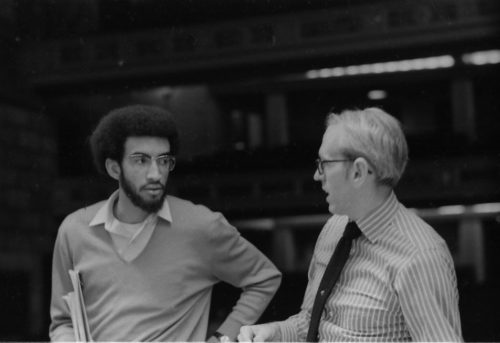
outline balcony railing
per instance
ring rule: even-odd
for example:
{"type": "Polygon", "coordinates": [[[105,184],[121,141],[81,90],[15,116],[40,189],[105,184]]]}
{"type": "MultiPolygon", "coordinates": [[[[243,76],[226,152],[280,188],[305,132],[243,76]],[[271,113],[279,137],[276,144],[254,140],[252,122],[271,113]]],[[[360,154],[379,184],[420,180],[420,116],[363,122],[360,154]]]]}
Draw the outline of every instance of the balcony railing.
{"type": "Polygon", "coordinates": [[[27,46],[24,61],[24,69],[30,71],[33,82],[40,85],[50,85],[71,82],[151,76],[157,77],[161,74],[189,72],[260,63],[318,58],[348,54],[353,57],[362,53],[422,45],[452,43],[458,41],[474,41],[494,37],[498,34],[496,0],[441,0],[437,1],[387,1],[368,4],[351,5],[347,8],[337,8],[232,21],[127,33],[86,36],[76,38],[37,42],[27,46]]]}

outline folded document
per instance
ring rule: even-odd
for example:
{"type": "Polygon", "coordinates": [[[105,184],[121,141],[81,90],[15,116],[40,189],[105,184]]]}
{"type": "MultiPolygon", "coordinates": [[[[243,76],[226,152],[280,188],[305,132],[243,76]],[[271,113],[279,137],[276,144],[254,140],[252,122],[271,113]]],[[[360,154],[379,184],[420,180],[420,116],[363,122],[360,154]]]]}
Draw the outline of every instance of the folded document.
{"type": "Polygon", "coordinates": [[[75,340],[81,342],[92,342],[92,340],[89,328],[84,302],[83,295],[79,273],[78,271],[70,270],[69,269],[69,273],[71,280],[73,288],[73,292],[70,292],[66,295],[62,297],[66,303],[70,311],[75,336],[75,340]]]}

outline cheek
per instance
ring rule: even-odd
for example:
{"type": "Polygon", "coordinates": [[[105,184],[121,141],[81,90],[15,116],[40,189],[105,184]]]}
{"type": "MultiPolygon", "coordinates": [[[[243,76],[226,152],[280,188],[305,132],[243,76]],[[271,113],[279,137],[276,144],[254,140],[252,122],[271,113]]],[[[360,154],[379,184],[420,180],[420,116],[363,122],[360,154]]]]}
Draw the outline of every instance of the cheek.
{"type": "Polygon", "coordinates": [[[335,198],[337,198],[343,194],[345,189],[345,180],[342,179],[338,177],[334,178],[326,179],[324,185],[325,190],[331,195],[335,198]]]}
{"type": "Polygon", "coordinates": [[[335,175],[326,175],[325,179],[324,180],[324,187],[329,190],[334,190],[332,189],[336,188],[338,181],[335,175]]]}
{"type": "Polygon", "coordinates": [[[128,184],[132,185],[136,187],[140,184],[141,184],[141,176],[139,172],[131,170],[127,170],[129,171],[123,171],[123,175],[124,179],[128,182],[128,184]]]}
{"type": "Polygon", "coordinates": [[[167,172],[163,174],[162,179],[163,183],[166,183],[169,177],[169,172],[167,172]]]}

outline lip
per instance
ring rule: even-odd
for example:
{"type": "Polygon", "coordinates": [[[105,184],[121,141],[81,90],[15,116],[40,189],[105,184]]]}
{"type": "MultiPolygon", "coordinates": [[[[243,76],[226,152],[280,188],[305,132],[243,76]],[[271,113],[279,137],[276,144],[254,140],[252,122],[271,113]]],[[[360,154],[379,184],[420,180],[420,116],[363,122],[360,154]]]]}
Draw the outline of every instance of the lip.
{"type": "Polygon", "coordinates": [[[330,195],[329,193],[325,191],[325,201],[328,202],[330,195]]]}
{"type": "Polygon", "coordinates": [[[155,196],[154,197],[161,195],[159,194],[162,194],[162,189],[160,188],[153,188],[155,189],[149,188],[151,189],[146,189],[145,192],[151,196],[155,196]]]}
{"type": "Polygon", "coordinates": [[[155,196],[162,193],[164,189],[164,187],[157,185],[153,186],[147,186],[143,188],[144,191],[152,195],[156,195],[155,196]]]}
{"type": "Polygon", "coordinates": [[[147,185],[142,188],[145,190],[162,190],[165,188],[162,185],[158,184],[149,184],[151,185],[147,185]]]}

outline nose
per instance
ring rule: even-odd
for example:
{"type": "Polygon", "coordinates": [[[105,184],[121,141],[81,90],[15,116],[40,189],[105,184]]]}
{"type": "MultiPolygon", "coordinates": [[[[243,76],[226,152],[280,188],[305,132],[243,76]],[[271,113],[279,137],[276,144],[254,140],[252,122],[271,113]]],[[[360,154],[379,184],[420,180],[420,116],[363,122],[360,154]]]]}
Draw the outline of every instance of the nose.
{"type": "Polygon", "coordinates": [[[321,181],[321,175],[320,175],[318,170],[316,168],[315,174],[314,172],[313,179],[316,181],[321,181]]]}
{"type": "Polygon", "coordinates": [[[159,167],[156,161],[153,160],[148,170],[147,175],[148,180],[154,181],[158,181],[161,179],[162,175],[161,175],[159,167]]]}

